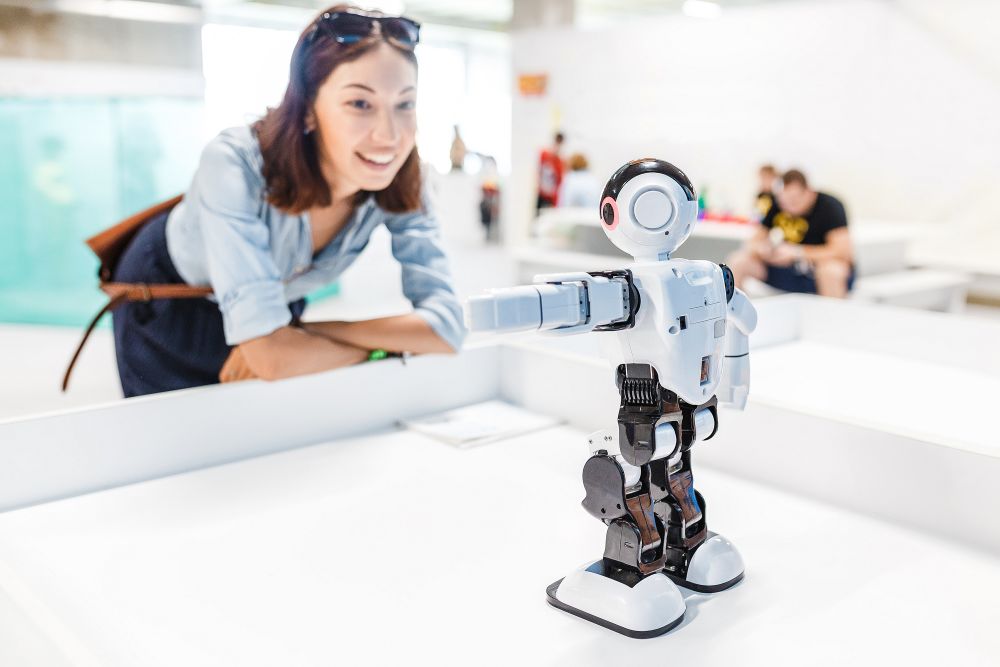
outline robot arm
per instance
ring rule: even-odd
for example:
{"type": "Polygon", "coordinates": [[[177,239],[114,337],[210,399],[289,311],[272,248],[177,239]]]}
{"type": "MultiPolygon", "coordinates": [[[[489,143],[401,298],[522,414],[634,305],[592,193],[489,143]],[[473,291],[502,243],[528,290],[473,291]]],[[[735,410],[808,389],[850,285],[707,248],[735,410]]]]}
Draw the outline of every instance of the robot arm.
{"type": "Polygon", "coordinates": [[[734,289],[732,299],[728,302],[726,337],[722,377],[717,393],[719,402],[744,410],[749,390],[749,335],[755,329],[757,321],[757,312],[742,290],[734,289]]]}
{"type": "Polygon", "coordinates": [[[630,271],[607,273],[582,273],[547,274],[535,276],[533,284],[508,288],[490,290],[489,294],[470,298],[466,311],[466,324],[471,331],[509,332],[527,330],[540,330],[562,335],[589,332],[595,330],[625,327],[631,321],[638,306],[638,296],[631,282],[630,271]]]}

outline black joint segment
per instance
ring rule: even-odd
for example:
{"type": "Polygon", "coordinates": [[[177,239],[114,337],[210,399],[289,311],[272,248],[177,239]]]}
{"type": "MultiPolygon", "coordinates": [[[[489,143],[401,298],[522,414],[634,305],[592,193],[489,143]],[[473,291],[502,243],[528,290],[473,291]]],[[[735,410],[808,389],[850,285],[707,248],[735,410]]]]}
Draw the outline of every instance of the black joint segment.
{"type": "Polygon", "coordinates": [[[659,404],[658,388],[657,384],[654,380],[648,379],[626,378],[622,380],[620,388],[620,393],[622,400],[622,404],[628,406],[655,406],[659,404]]]}
{"type": "Polygon", "coordinates": [[[634,414],[620,411],[618,419],[619,423],[619,442],[621,454],[625,461],[634,466],[642,466],[650,462],[655,451],[655,427],[659,417],[654,414],[634,414]]]}
{"type": "MultiPolygon", "coordinates": [[[[649,485],[651,497],[655,503],[654,507],[654,511],[658,511],[663,504],[662,501],[670,497],[668,470],[669,468],[668,461],[676,452],[676,446],[675,451],[669,456],[658,459],[649,464],[650,472],[649,485]]],[[[659,516],[665,523],[669,516],[659,516]]]]}
{"type": "Polygon", "coordinates": [[[704,440],[709,440],[715,436],[718,431],[719,423],[719,417],[718,412],[717,405],[713,404],[708,407],[713,417],[714,422],[714,426],[712,431],[704,440]]]}
{"type": "Polygon", "coordinates": [[[586,494],[581,504],[588,513],[598,519],[611,520],[624,516],[627,512],[625,500],[625,477],[621,467],[612,457],[605,455],[594,455],[585,463],[582,475],[586,494]]]}
{"type": "Polygon", "coordinates": [[[625,520],[616,520],[609,525],[607,531],[604,558],[615,562],[637,571],[640,563],[641,553],[641,540],[637,527],[625,520]]]}
{"type": "Polygon", "coordinates": [[[721,270],[722,270],[726,294],[727,303],[732,301],[735,291],[735,279],[732,270],[724,264],[719,264],[721,270]]]}
{"type": "Polygon", "coordinates": [[[634,567],[628,567],[624,566],[620,563],[604,558],[601,562],[601,570],[604,576],[617,582],[632,588],[639,583],[649,575],[643,575],[634,567]]]}
{"type": "Polygon", "coordinates": [[[635,320],[640,304],[640,296],[638,290],[634,284],[632,272],[629,270],[611,270],[613,271],[593,272],[589,272],[589,275],[596,277],[604,277],[610,280],[615,279],[624,279],[627,285],[629,306],[629,313],[628,318],[620,322],[611,323],[594,327],[594,331],[617,331],[635,327],[635,320]]]}
{"type": "Polygon", "coordinates": [[[661,390],[658,380],[658,376],[654,368],[647,364],[628,363],[619,365],[616,370],[616,385],[619,390],[622,408],[656,405],[661,399],[661,390]]]}

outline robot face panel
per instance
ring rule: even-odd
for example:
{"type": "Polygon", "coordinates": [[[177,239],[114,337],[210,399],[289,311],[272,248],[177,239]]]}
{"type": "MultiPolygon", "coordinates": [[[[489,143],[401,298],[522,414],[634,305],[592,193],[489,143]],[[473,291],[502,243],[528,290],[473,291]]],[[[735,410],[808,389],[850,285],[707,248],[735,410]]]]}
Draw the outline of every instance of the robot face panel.
{"type": "Polygon", "coordinates": [[[654,259],[679,247],[689,235],[697,218],[697,199],[690,181],[684,173],[669,163],[654,159],[644,159],[631,162],[619,169],[611,178],[605,188],[601,203],[602,226],[609,239],[619,248],[637,258],[654,259]]]}

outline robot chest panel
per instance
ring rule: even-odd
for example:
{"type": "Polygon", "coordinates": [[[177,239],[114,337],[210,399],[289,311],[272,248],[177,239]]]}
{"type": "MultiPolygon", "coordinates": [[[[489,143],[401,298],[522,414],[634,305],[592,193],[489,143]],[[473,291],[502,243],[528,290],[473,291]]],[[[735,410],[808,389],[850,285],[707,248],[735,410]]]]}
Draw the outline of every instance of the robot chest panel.
{"type": "Polygon", "coordinates": [[[721,271],[717,265],[705,261],[671,260],[634,271],[641,301],[635,328],[627,332],[629,351],[633,361],[650,363],[656,367],[662,383],[693,404],[710,396],[717,386],[721,370],[726,317],[726,297],[721,271]]]}
{"type": "Polygon", "coordinates": [[[671,260],[648,271],[642,271],[640,291],[649,317],[643,319],[642,326],[650,328],[669,336],[679,336],[690,339],[716,339],[714,322],[725,321],[726,313],[725,290],[721,271],[717,265],[705,261],[671,260]]]}

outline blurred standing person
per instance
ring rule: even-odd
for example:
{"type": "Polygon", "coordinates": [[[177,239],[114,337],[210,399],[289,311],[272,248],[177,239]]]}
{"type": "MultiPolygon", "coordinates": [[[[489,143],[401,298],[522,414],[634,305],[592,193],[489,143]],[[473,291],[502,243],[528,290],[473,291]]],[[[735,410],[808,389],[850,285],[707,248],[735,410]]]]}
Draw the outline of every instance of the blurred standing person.
{"type": "Polygon", "coordinates": [[[499,203],[500,199],[499,186],[499,175],[496,161],[494,157],[487,155],[482,156],[481,185],[480,217],[484,228],[486,242],[493,240],[492,228],[499,215],[499,203]]]}
{"type": "Polygon", "coordinates": [[[563,179],[564,167],[560,153],[564,142],[564,136],[562,132],[557,132],[554,137],[554,142],[552,146],[541,151],[539,161],[539,172],[537,206],[537,210],[557,206],[559,189],[563,179]]]}
{"type": "Polygon", "coordinates": [[[758,172],[759,184],[755,205],[756,220],[763,220],[773,206],[775,199],[775,184],[779,176],[775,167],[770,164],[765,164],[760,167],[758,172]]]}
{"type": "Polygon", "coordinates": [[[559,191],[557,200],[560,207],[597,207],[600,202],[602,187],[589,169],[589,164],[585,156],[580,153],[574,153],[568,160],[569,171],[565,176],[559,191]]]}
{"type": "Polygon", "coordinates": [[[463,171],[465,159],[467,155],[467,150],[465,144],[460,135],[459,126],[454,124],[454,136],[450,151],[451,171],[463,171]]]}
{"type": "Polygon", "coordinates": [[[844,205],[833,196],[811,189],[803,172],[792,169],[782,176],[783,187],[758,229],[742,248],[728,258],[727,263],[733,271],[737,286],[741,287],[748,275],[781,290],[844,298],[854,282],[853,252],[844,205]]]}

